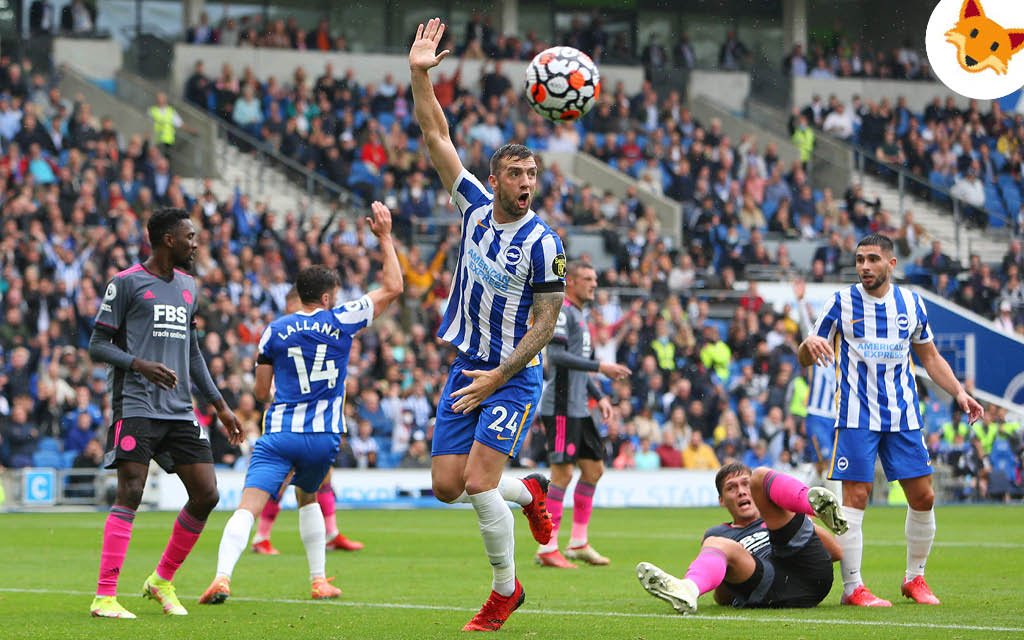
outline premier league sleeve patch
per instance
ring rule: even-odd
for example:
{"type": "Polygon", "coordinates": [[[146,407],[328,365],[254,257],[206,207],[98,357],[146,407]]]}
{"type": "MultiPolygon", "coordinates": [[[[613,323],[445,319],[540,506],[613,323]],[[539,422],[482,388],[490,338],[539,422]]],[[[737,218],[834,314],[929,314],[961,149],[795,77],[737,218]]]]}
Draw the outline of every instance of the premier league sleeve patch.
{"type": "Polygon", "coordinates": [[[563,279],[566,275],[566,258],[563,253],[559,253],[554,258],[552,264],[552,272],[558,277],[563,279]]]}

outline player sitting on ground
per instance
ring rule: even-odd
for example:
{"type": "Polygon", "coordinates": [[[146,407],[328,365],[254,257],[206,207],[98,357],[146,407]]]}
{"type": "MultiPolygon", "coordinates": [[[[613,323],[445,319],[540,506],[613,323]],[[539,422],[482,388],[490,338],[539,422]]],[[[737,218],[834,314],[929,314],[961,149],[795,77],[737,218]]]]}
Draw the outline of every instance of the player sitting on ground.
{"type": "Polygon", "coordinates": [[[841,550],[834,537],[812,522],[807,516],[816,516],[834,533],[841,534],[848,528],[835,495],[823,488],[809,488],[793,477],[764,468],[750,469],[738,462],[722,466],[715,477],[720,504],[729,511],[733,521],[706,530],[701,550],[690,566],[681,580],[646,562],[637,564],[637,574],[642,586],[652,595],[668,602],[681,614],[696,613],[698,596],[713,590],[716,603],[742,607],[814,607],[830,593],[833,582],[833,563],[841,558],[841,550]]]}
{"type": "MultiPolygon", "coordinates": [[[[356,551],[364,548],[364,543],[349,539],[338,531],[334,490],[332,486],[332,470],[329,470],[317,492],[317,500],[323,512],[326,530],[327,550],[335,550],[356,551]]],[[[273,547],[270,538],[272,528],[281,509],[277,494],[271,496],[258,518],[257,532],[253,539],[251,548],[254,553],[266,555],[279,555],[279,551],[273,547]]],[[[301,301],[296,288],[293,286],[286,295],[286,313],[290,314],[302,309],[301,301]]]]}
{"type": "Polygon", "coordinates": [[[230,579],[235,566],[248,541],[252,525],[271,495],[278,492],[291,473],[298,501],[300,534],[308,559],[313,599],[336,598],[342,593],[325,576],[326,533],[323,516],[315,495],[337,455],[345,427],[344,414],[345,381],[353,336],[367,325],[401,294],[403,287],[400,269],[391,236],[391,216],[386,206],[374,201],[370,229],[379,240],[383,258],[382,286],[354,301],[336,307],[336,299],[341,283],[337,271],[318,265],[300,271],[296,285],[302,301],[302,310],[273,321],[260,340],[254,395],[261,401],[269,400],[272,383],[278,384],[264,419],[264,435],[256,442],[238,510],[228,520],[221,540],[216,577],[200,599],[200,604],[220,604],[230,596],[230,579]]]}

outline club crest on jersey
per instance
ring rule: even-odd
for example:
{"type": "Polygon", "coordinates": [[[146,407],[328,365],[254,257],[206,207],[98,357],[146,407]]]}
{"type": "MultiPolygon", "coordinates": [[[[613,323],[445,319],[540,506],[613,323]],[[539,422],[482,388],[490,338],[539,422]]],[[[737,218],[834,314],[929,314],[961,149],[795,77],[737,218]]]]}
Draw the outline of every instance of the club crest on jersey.
{"type": "Polygon", "coordinates": [[[505,256],[506,264],[510,266],[518,265],[521,262],[523,255],[521,248],[517,246],[509,246],[505,252],[505,256]]]}
{"type": "Polygon", "coordinates": [[[907,314],[900,313],[896,318],[896,326],[901,330],[905,330],[909,329],[910,325],[910,320],[907,314]]]}
{"type": "Polygon", "coordinates": [[[555,275],[560,278],[564,278],[566,274],[566,258],[564,254],[560,253],[554,257],[552,264],[552,270],[555,275]]]}
{"type": "Polygon", "coordinates": [[[115,284],[113,282],[109,283],[104,296],[104,300],[111,301],[115,299],[117,294],[117,289],[115,284]]]}
{"type": "Polygon", "coordinates": [[[188,290],[182,290],[182,298],[186,304],[193,304],[193,298],[192,293],[188,290]]]}

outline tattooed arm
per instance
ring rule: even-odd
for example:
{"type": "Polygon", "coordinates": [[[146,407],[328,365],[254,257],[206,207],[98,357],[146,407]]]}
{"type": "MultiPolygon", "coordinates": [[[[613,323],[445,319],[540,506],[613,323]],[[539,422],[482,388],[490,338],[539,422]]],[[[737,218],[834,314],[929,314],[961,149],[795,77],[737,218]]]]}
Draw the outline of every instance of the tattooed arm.
{"type": "Polygon", "coordinates": [[[488,397],[535,358],[540,351],[551,339],[564,297],[564,291],[536,293],[533,299],[533,323],[509,357],[496,368],[488,371],[464,371],[463,374],[473,379],[471,384],[454,392],[451,397],[456,398],[452,409],[458,413],[466,413],[475,409],[488,397]]]}

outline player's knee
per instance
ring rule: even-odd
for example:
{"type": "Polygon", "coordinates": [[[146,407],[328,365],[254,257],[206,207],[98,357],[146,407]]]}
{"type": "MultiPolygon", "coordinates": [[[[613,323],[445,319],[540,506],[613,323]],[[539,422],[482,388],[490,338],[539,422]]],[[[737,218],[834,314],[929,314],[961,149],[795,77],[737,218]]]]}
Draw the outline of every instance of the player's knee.
{"type": "Polygon", "coordinates": [[[934,505],[934,492],[930,486],[913,496],[907,496],[909,506],[916,511],[928,511],[932,509],[934,505]]]}
{"type": "Polygon", "coordinates": [[[210,514],[219,502],[219,492],[216,486],[214,486],[195,493],[197,494],[189,497],[189,501],[197,513],[193,515],[202,514],[210,514]]]}
{"type": "Polygon", "coordinates": [[[703,549],[715,549],[722,552],[727,558],[738,549],[743,547],[733,540],[724,537],[714,536],[710,536],[703,541],[702,546],[703,549]]]}
{"type": "Polygon", "coordinates": [[[434,495],[439,501],[450,504],[456,501],[462,494],[465,488],[455,483],[447,483],[434,480],[432,487],[434,495]]]}
{"type": "Polygon", "coordinates": [[[751,471],[750,488],[751,492],[761,492],[765,489],[764,484],[766,479],[771,472],[771,469],[764,467],[757,467],[751,471]]]}
{"type": "Polygon", "coordinates": [[[129,480],[120,482],[119,481],[117,493],[116,504],[133,510],[137,510],[142,500],[145,483],[145,480],[129,480]]]}

